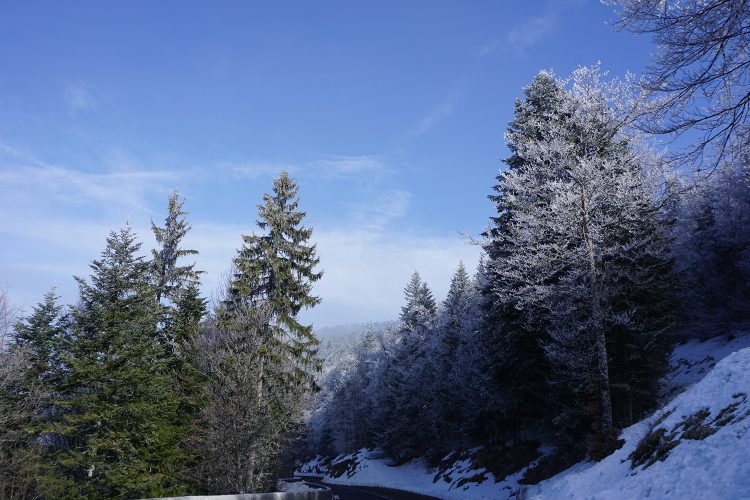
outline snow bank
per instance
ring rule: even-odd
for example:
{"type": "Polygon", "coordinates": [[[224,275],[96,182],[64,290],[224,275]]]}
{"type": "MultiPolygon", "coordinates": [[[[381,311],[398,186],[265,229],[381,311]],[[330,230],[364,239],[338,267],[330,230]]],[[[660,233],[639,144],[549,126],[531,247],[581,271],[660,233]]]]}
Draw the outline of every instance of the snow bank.
{"type": "Polygon", "coordinates": [[[671,357],[671,371],[664,379],[664,396],[668,399],[681,392],[691,385],[698,382],[721,360],[728,355],[741,349],[750,347],[750,333],[743,333],[730,338],[724,335],[715,337],[705,341],[691,340],[683,344],[676,346],[671,357]]]}
{"type": "MultiPolygon", "coordinates": [[[[323,482],[333,484],[384,487],[402,490],[449,499],[490,499],[497,500],[510,497],[518,488],[518,480],[526,473],[527,466],[498,482],[490,471],[474,466],[470,457],[458,458],[448,467],[442,470],[427,467],[422,460],[416,460],[397,466],[392,466],[390,460],[384,457],[382,451],[363,449],[351,454],[339,456],[330,463],[326,463],[319,457],[301,466],[297,471],[298,475],[308,475],[324,474],[323,482]]],[[[535,465],[538,461],[533,461],[529,466],[535,465]]],[[[445,458],[450,463],[450,457],[445,458]]]]}
{"type": "Polygon", "coordinates": [[[525,493],[528,498],[585,498],[608,499],[657,498],[699,498],[703,499],[738,498],[750,498],[750,401],[750,348],[746,348],[725,357],[699,382],[675,398],[672,402],[649,418],[625,430],[621,437],[626,441],[622,448],[600,462],[579,464],[538,485],[527,487],[525,493]],[[641,459],[635,468],[631,468],[633,453],[641,459]]]}
{"type": "Polygon", "coordinates": [[[309,485],[299,480],[295,481],[289,481],[279,480],[277,483],[277,490],[280,492],[297,492],[316,491],[320,490],[320,488],[309,485]]]}

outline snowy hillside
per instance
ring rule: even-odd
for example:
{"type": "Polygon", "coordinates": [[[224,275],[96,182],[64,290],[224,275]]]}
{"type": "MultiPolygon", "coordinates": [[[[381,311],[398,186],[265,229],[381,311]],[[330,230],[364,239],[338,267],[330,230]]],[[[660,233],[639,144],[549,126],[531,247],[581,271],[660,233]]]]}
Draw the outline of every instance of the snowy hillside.
{"type": "Polygon", "coordinates": [[[363,449],[351,454],[337,457],[329,464],[317,459],[305,464],[296,473],[300,475],[312,475],[323,476],[323,481],[332,484],[386,487],[449,499],[471,498],[476,499],[489,499],[506,498],[520,487],[517,481],[525,474],[526,467],[498,482],[493,474],[473,464],[471,459],[459,457],[454,461],[447,457],[446,463],[451,465],[445,468],[430,468],[420,459],[395,467],[391,463],[379,450],[369,450],[363,449]]]}
{"type": "Polygon", "coordinates": [[[431,468],[417,460],[395,467],[378,451],[362,450],[327,461],[319,458],[301,466],[297,473],[323,476],[328,483],[391,487],[444,498],[501,499],[515,495],[530,498],[750,498],[750,437],[746,436],[750,425],[750,334],[729,338],[723,336],[704,341],[692,340],[676,347],[671,359],[673,369],[665,379],[665,406],[647,419],[624,430],[620,437],[625,441],[620,449],[600,462],[582,462],[538,485],[524,486],[518,483],[535,461],[503,478],[498,478],[466,455],[445,458],[439,468],[431,468]]]}
{"type": "Polygon", "coordinates": [[[728,337],[724,335],[715,337],[704,341],[691,340],[675,347],[671,359],[671,370],[664,380],[664,398],[668,400],[704,378],[709,371],[722,359],[728,355],[739,350],[750,346],[750,334],[745,334],[728,337]]]}
{"type": "Polygon", "coordinates": [[[750,348],[745,348],[728,356],[717,364],[706,377],[649,418],[625,430],[621,437],[626,441],[622,448],[600,462],[580,464],[538,485],[529,487],[526,492],[529,498],[587,498],[610,499],[649,498],[750,498],[750,402],[747,397],[750,390],[750,348]]]}

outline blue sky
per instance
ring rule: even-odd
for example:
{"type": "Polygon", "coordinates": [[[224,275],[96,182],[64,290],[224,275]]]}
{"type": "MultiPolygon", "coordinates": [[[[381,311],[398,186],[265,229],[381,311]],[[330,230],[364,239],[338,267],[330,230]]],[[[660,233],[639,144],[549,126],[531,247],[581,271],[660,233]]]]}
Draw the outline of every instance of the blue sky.
{"type": "Polygon", "coordinates": [[[279,170],[285,167],[299,182],[308,224],[314,227],[325,276],[316,288],[324,303],[304,316],[319,325],[387,319],[397,316],[410,271],[419,269],[440,299],[445,294],[450,276],[461,258],[473,268],[480,250],[466,243],[466,234],[478,235],[493,212],[487,197],[506,151],[502,134],[512,115],[514,100],[540,69],[549,67],[561,75],[598,61],[611,75],[641,74],[653,50],[648,40],[614,30],[605,23],[615,18],[613,10],[597,1],[453,1],[105,2],[8,2],[3,5],[0,41],[0,282],[15,303],[29,308],[54,283],[67,302],[75,300],[74,275],[87,275],[89,262],[100,253],[107,233],[129,220],[150,249],[149,221],[162,219],[168,192],[177,186],[183,193],[194,227],[189,244],[201,252],[197,265],[207,271],[203,291],[210,296],[240,242],[240,234],[253,232],[257,204],[279,170]]]}

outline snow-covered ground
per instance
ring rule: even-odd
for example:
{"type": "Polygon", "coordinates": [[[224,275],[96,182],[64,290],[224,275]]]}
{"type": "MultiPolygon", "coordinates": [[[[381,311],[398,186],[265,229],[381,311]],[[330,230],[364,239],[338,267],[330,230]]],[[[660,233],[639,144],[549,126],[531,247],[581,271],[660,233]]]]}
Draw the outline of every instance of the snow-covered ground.
{"type": "Polygon", "coordinates": [[[319,458],[303,465],[297,473],[322,475],[328,483],[389,487],[446,498],[497,499],[507,498],[516,493],[522,498],[564,498],[609,499],[652,498],[750,499],[750,405],[750,333],[730,338],[723,336],[705,341],[690,341],[676,347],[672,356],[673,370],[665,379],[664,407],[648,418],[624,430],[620,437],[626,442],[620,449],[600,462],[582,462],[537,485],[522,487],[516,482],[526,473],[526,468],[498,481],[490,472],[472,466],[470,458],[458,458],[449,469],[442,471],[428,467],[419,460],[395,467],[377,450],[364,450],[334,459],[333,469],[319,458]]]}
{"type": "Polygon", "coordinates": [[[469,498],[476,499],[491,499],[506,498],[519,487],[517,482],[525,473],[526,467],[498,482],[490,472],[472,466],[470,459],[457,460],[438,477],[439,469],[427,467],[420,459],[396,467],[390,466],[390,461],[378,450],[363,449],[351,454],[338,457],[332,462],[339,465],[332,468],[344,473],[327,472],[330,467],[321,465],[321,459],[317,458],[303,465],[296,473],[302,475],[323,475],[323,483],[383,487],[402,490],[449,499],[469,498]]]}
{"type": "Polygon", "coordinates": [[[322,488],[309,485],[299,480],[279,480],[277,483],[277,491],[282,492],[299,492],[314,491],[322,488]]]}
{"type": "Polygon", "coordinates": [[[750,390],[750,347],[726,356],[702,380],[677,397],[672,402],[649,418],[624,430],[621,437],[626,441],[622,448],[599,462],[583,463],[526,490],[527,498],[585,498],[610,499],[655,498],[698,499],[750,499],[750,402],[747,397],[750,390]],[[633,467],[633,458],[639,458],[636,462],[641,464],[633,467]],[[647,440],[636,452],[645,435],[647,440]]]}
{"type": "Polygon", "coordinates": [[[675,347],[671,359],[672,371],[664,378],[664,393],[668,400],[688,387],[698,382],[722,359],[728,355],[739,350],[750,346],[750,334],[746,333],[729,338],[723,335],[704,341],[692,340],[675,347]]]}

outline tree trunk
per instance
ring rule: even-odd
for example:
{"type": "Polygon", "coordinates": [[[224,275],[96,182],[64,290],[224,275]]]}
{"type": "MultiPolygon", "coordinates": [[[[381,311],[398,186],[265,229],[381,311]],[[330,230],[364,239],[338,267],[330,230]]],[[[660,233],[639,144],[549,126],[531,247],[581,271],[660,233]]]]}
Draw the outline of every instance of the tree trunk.
{"type": "Polygon", "coordinates": [[[583,217],[583,235],[587,250],[590,276],[591,312],[595,329],[595,350],[597,361],[597,367],[600,397],[602,434],[606,437],[611,437],[613,429],[611,399],[608,368],[608,359],[606,345],[606,335],[604,327],[603,314],[601,304],[602,295],[596,262],[593,238],[591,234],[588,207],[586,201],[585,187],[581,185],[581,205],[583,217]]]}

